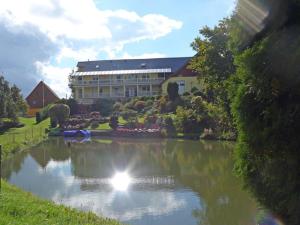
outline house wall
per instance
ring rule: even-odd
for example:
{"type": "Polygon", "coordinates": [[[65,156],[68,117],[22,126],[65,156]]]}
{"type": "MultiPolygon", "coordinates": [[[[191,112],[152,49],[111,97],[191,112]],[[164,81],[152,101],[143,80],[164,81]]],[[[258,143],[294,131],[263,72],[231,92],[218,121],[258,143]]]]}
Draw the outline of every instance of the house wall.
{"type": "Polygon", "coordinates": [[[167,93],[167,89],[168,83],[172,82],[176,82],[178,83],[180,81],[184,81],[185,83],[184,91],[182,92],[190,92],[193,87],[195,87],[199,89],[200,91],[202,88],[202,86],[197,79],[197,77],[195,76],[190,77],[184,76],[186,77],[181,76],[177,76],[175,77],[171,77],[162,84],[162,94],[166,95],[167,93]]]}

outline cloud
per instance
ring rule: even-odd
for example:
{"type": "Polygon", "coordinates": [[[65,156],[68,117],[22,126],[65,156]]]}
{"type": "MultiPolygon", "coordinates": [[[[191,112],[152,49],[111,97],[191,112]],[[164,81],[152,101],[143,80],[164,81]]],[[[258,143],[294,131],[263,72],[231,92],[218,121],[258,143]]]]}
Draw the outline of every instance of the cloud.
{"type": "Polygon", "coordinates": [[[45,0],[41,1],[35,0],[12,0],[1,2],[0,15],[0,45],[3,59],[0,64],[0,69],[8,76],[10,81],[15,83],[21,87],[26,95],[39,79],[45,79],[53,89],[63,88],[59,90],[60,96],[65,96],[68,75],[66,66],[63,63],[65,59],[74,61],[74,67],[77,60],[83,60],[101,58],[105,55],[114,58],[118,55],[122,55],[123,48],[126,44],[138,42],[145,40],[155,40],[167,35],[171,32],[182,27],[182,22],[167,17],[159,14],[152,14],[140,15],[133,11],[121,10],[102,10],[97,8],[93,0],[45,0]]]}
{"type": "Polygon", "coordinates": [[[94,60],[96,60],[99,52],[94,48],[82,48],[78,50],[75,50],[71,48],[67,47],[63,47],[60,51],[61,52],[57,55],[56,60],[59,64],[62,60],[63,59],[73,59],[77,61],[94,60]]]}
{"type": "Polygon", "coordinates": [[[66,97],[66,94],[69,98],[70,94],[70,90],[68,87],[68,76],[72,70],[68,67],[62,67],[54,66],[48,63],[36,62],[36,66],[39,73],[43,78],[45,82],[46,83],[50,86],[57,95],[61,97],[66,97]]]}
{"type": "Polygon", "coordinates": [[[121,58],[126,59],[138,59],[143,58],[141,59],[146,58],[161,58],[166,57],[166,55],[162,53],[145,53],[141,55],[130,55],[129,53],[125,52],[121,57],[121,58]]]}
{"type": "Polygon", "coordinates": [[[40,61],[48,60],[50,57],[58,52],[58,48],[46,35],[42,33],[35,27],[29,24],[11,26],[10,22],[3,19],[0,23],[0,47],[1,51],[0,58],[0,73],[3,73],[6,79],[22,88],[26,95],[41,78],[35,65],[35,62],[40,61]]]}

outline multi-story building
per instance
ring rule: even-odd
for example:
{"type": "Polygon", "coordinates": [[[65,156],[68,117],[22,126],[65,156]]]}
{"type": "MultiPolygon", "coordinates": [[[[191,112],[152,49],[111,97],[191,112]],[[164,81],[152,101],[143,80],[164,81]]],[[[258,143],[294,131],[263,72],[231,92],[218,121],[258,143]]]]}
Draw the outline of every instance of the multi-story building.
{"type": "MultiPolygon", "coordinates": [[[[88,61],[78,62],[76,71],[72,72],[70,76],[70,86],[72,90],[74,98],[81,104],[92,104],[95,99],[102,98],[127,98],[139,96],[154,96],[162,94],[162,85],[168,78],[173,77],[187,65],[191,58],[189,57],[179,57],[177,58],[166,58],[144,59],[133,59],[111,60],[88,61]]],[[[191,76],[195,77],[194,72],[191,76]]]]}

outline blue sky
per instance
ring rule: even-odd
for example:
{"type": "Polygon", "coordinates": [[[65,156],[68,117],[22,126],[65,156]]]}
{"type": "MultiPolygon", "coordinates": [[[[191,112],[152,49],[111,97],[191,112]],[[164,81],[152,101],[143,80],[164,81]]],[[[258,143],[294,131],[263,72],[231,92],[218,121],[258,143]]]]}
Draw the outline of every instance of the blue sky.
{"type": "Polygon", "coordinates": [[[158,0],[99,0],[95,2],[98,8],[104,9],[108,9],[112,10],[117,9],[125,9],[131,11],[135,11],[141,14],[157,13],[183,22],[183,27],[179,30],[174,30],[171,34],[154,41],[146,40],[140,43],[134,43],[127,46],[123,49],[133,55],[141,55],[146,52],[161,52],[168,56],[192,56],[194,53],[190,47],[190,44],[197,35],[200,28],[206,25],[211,27],[216,25],[219,20],[229,15],[233,9],[234,1],[230,0],[188,0],[186,1],[158,0]]]}
{"type": "Polygon", "coordinates": [[[102,59],[133,58],[167,57],[191,56],[195,54],[189,45],[198,34],[199,29],[206,25],[211,27],[217,24],[219,20],[229,15],[233,9],[235,0],[188,0],[184,1],[160,0],[41,0],[12,0],[8,1],[0,0],[1,5],[0,12],[0,49],[5,53],[0,55],[0,73],[4,74],[5,78],[21,87],[25,97],[40,80],[44,80],[60,97],[70,94],[68,87],[68,76],[78,61],[102,59]]]}

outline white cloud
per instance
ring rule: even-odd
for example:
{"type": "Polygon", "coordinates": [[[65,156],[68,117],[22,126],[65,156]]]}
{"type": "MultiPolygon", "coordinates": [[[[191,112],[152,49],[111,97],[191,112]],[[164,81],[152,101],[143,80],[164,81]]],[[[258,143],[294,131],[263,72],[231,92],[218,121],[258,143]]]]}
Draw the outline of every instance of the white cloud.
{"type": "MultiPolygon", "coordinates": [[[[20,41],[24,35],[27,39],[31,38],[38,44],[26,47],[26,51],[22,52],[22,58],[26,59],[26,65],[31,67],[30,71],[24,72],[24,66],[16,66],[15,60],[20,54],[19,50],[9,52],[8,55],[5,51],[6,60],[4,72],[13,77],[10,81],[20,81],[21,74],[27,74],[32,77],[30,87],[28,83],[19,85],[27,93],[39,80],[44,79],[63,97],[67,89],[68,82],[67,77],[71,69],[67,68],[63,65],[64,59],[70,59],[75,61],[101,58],[99,54],[107,54],[110,58],[114,58],[118,55],[122,55],[123,48],[126,44],[133,43],[145,40],[154,40],[167,35],[171,32],[182,27],[182,22],[157,14],[140,15],[133,11],[119,10],[102,10],[97,8],[93,0],[21,0],[10,0],[8,1],[0,0],[0,24],[5,32],[6,38],[2,44],[7,49],[16,49],[20,43],[17,44],[12,41],[17,36],[20,41]],[[27,54],[31,55],[36,52],[36,57],[26,57],[27,54]],[[53,46],[53,51],[48,50],[48,46],[53,46]],[[48,62],[57,62],[55,66],[48,62]],[[15,66],[9,67],[10,64],[15,66]]],[[[159,53],[143,54],[142,57],[161,57],[159,53]]],[[[130,58],[130,54],[124,53],[124,57],[130,58]]],[[[0,37],[2,35],[0,26],[0,37]]],[[[21,65],[25,64],[21,61],[21,65]]]]}
{"type": "Polygon", "coordinates": [[[67,59],[67,58],[76,60],[77,61],[96,60],[98,55],[98,51],[96,49],[92,48],[84,48],[77,50],[67,47],[63,47],[60,51],[60,52],[56,58],[56,59],[59,64],[62,60],[63,59],[67,59]]]}
{"type": "Polygon", "coordinates": [[[52,65],[48,63],[36,62],[36,65],[39,72],[44,78],[45,83],[47,83],[56,94],[61,97],[66,97],[66,94],[69,98],[70,94],[70,90],[68,87],[68,75],[69,75],[71,71],[69,67],[62,68],[60,67],[52,66],[52,65]]]}
{"type": "Polygon", "coordinates": [[[161,53],[145,53],[141,55],[130,55],[130,54],[126,52],[120,57],[123,59],[136,59],[143,58],[141,59],[146,58],[161,58],[166,57],[166,55],[161,53]]]}

